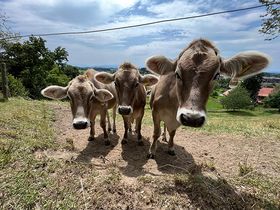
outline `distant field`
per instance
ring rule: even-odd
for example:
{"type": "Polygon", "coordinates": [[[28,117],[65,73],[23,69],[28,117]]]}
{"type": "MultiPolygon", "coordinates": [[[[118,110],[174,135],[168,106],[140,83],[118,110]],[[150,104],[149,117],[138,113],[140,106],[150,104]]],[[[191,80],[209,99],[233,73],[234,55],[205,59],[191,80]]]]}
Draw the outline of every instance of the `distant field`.
{"type": "MultiPolygon", "coordinates": [[[[198,209],[280,209],[280,164],[277,152],[280,144],[280,114],[275,110],[258,109],[254,111],[227,112],[219,110],[219,106],[214,100],[209,102],[208,122],[204,128],[199,129],[183,128],[179,129],[175,138],[179,145],[176,147],[177,157],[170,157],[164,152],[165,144],[161,142],[157,159],[151,160],[144,159],[151,140],[145,139],[145,147],[139,148],[131,141],[128,148],[120,146],[120,139],[123,131],[121,117],[117,115],[118,127],[118,136],[114,137],[114,145],[106,148],[100,135],[95,143],[89,144],[86,140],[89,131],[79,132],[74,132],[71,127],[71,120],[68,102],[35,101],[11,98],[9,102],[0,104],[0,200],[2,209],[124,209],[159,209],[198,209]],[[257,145],[263,145],[261,151],[257,145]],[[65,116],[64,120],[58,116],[65,116]],[[251,159],[247,160],[249,153],[251,159]]],[[[152,132],[151,112],[147,106],[143,128],[143,135],[150,139],[152,132]]],[[[97,125],[97,132],[101,133],[100,129],[97,125]]]]}

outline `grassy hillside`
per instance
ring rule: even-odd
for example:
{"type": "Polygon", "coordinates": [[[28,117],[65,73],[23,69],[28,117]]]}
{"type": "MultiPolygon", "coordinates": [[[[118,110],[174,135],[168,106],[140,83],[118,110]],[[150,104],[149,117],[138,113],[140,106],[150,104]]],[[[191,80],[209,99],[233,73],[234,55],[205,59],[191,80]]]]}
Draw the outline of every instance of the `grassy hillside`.
{"type": "MultiPolygon", "coordinates": [[[[56,102],[36,101],[11,98],[9,102],[0,104],[0,165],[1,169],[0,176],[0,200],[2,209],[124,209],[159,208],[172,209],[185,208],[215,209],[219,208],[230,209],[249,209],[254,208],[280,209],[279,197],[280,182],[272,177],[254,173],[248,165],[240,165],[240,177],[234,177],[227,180],[220,176],[214,177],[205,175],[213,172],[211,165],[198,166],[191,171],[183,173],[164,174],[160,176],[146,175],[138,175],[136,184],[132,185],[122,181],[122,173],[119,167],[113,162],[103,171],[98,170],[98,167],[91,164],[82,163],[74,160],[67,161],[48,157],[44,155],[44,151],[62,151],[73,152],[73,148],[67,144],[58,144],[53,124],[56,119],[52,107],[56,102]],[[245,194],[243,189],[249,189],[245,194]]],[[[260,110],[256,111],[231,113],[221,112],[209,112],[209,124],[204,128],[193,131],[204,132],[208,135],[218,132],[242,135],[270,136],[272,138],[280,138],[279,131],[280,120],[279,115],[271,111],[260,110]]],[[[145,123],[151,126],[150,111],[146,111],[145,123]]],[[[62,107],[67,103],[61,103],[62,107]]],[[[118,117],[118,121],[122,120],[118,117]]]]}

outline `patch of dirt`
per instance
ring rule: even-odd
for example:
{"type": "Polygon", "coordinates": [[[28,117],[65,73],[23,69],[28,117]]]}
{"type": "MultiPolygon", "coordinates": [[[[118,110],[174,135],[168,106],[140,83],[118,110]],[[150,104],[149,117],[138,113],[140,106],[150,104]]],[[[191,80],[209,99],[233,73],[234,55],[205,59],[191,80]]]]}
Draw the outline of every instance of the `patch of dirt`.
{"type": "Polygon", "coordinates": [[[174,139],[176,156],[171,156],[167,154],[167,143],[159,141],[155,160],[145,158],[151,143],[153,126],[142,125],[142,132],[144,139],[144,146],[137,146],[136,136],[131,135],[127,144],[122,146],[121,141],[124,132],[122,120],[117,123],[117,134],[110,134],[111,145],[105,147],[102,130],[97,120],[95,128],[96,130],[96,139],[91,142],[87,141],[89,134],[89,128],[84,130],[74,130],[71,123],[72,119],[71,113],[69,108],[63,105],[58,104],[53,106],[56,118],[54,122],[57,136],[57,141],[63,144],[70,144],[72,149],[65,151],[44,151],[46,156],[61,159],[71,159],[85,163],[93,164],[100,171],[104,170],[111,165],[118,167],[122,173],[122,177],[124,182],[133,184],[140,175],[148,174],[154,176],[159,176],[163,174],[172,174],[182,172],[192,173],[202,168],[206,169],[224,177],[231,177],[238,176],[239,170],[239,164],[248,165],[258,172],[275,177],[280,177],[280,141],[269,137],[265,139],[253,138],[246,138],[241,136],[204,134],[203,133],[194,131],[190,132],[179,128],[174,139]]]}

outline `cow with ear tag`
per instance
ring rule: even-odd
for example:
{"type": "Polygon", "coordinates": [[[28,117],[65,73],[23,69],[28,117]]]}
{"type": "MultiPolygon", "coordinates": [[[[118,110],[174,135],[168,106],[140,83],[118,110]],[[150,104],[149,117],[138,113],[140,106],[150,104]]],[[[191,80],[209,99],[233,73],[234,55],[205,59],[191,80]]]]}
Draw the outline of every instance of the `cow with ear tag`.
{"type": "Polygon", "coordinates": [[[136,130],[138,142],[139,145],[143,145],[141,130],[142,119],[144,114],[144,109],[146,102],[146,91],[144,86],[152,86],[158,82],[158,78],[155,76],[150,74],[142,76],[136,66],[128,62],[126,62],[119,66],[118,70],[114,74],[104,73],[106,72],[96,74],[95,79],[100,82],[107,84],[107,83],[114,82],[117,94],[118,104],[118,113],[122,115],[124,123],[125,132],[122,140],[122,144],[127,144],[128,131],[131,125],[131,122],[136,121],[136,130]]]}
{"type": "Polygon", "coordinates": [[[68,83],[68,86],[64,87],[53,85],[47,87],[41,91],[41,94],[46,97],[52,99],[62,99],[68,97],[70,100],[71,109],[73,118],[72,124],[75,129],[84,129],[91,126],[90,135],[88,139],[90,141],[94,140],[95,130],[94,128],[95,124],[95,119],[98,114],[100,114],[100,126],[102,127],[104,135],[105,145],[109,145],[110,142],[106,128],[106,120],[107,110],[110,108],[115,107],[116,103],[116,100],[113,94],[109,91],[105,89],[100,89],[95,86],[91,79],[86,75],[96,72],[92,70],[88,70],[85,75],[78,76],[68,83]]]}
{"type": "Polygon", "coordinates": [[[242,52],[228,59],[223,59],[220,55],[218,49],[209,40],[203,39],[199,39],[191,42],[179,55],[175,61],[170,60],[163,56],[153,56],[147,59],[146,64],[147,68],[152,72],[160,75],[159,81],[152,91],[151,96],[150,105],[152,109],[152,114],[154,126],[153,137],[153,142],[150,148],[148,158],[154,158],[157,145],[157,141],[160,135],[160,122],[163,121],[169,133],[169,147],[168,154],[175,155],[173,143],[173,139],[177,128],[181,125],[193,127],[202,127],[206,120],[206,104],[213,87],[214,81],[218,79],[219,75],[222,74],[231,77],[230,84],[231,87],[236,86],[239,80],[257,74],[267,66],[269,62],[268,56],[262,53],[254,51],[250,51],[242,52]]]}

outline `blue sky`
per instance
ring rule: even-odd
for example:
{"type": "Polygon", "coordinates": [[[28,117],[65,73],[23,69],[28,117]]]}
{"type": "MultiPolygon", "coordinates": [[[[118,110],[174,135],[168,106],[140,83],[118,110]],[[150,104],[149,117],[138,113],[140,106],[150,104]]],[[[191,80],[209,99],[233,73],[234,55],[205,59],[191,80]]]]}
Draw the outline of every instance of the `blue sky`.
{"type": "MultiPolygon", "coordinates": [[[[227,58],[239,52],[247,50],[257,50],[269,54],[273,61],[265,71],[272,72],[280,72],[280,38],[270,41],[264,41],[265,35],[258,33],[261,23],[260,15],[265,13],[264,7],[259,9],[182,21],[173,22],[109,32],[91,34],[42,37],[47,40],[47,46],[52,50],[58,46],[65,47],[69,54],[69,64],[80,66],[116,66],[125,61],[129,61],[143,68],[146,59],[153,55],[162,55],[174,59],[188,43],[197,38],[207,38],[214,42],[220,50],[221,56],[227,58]]],[[[232,9],[254,6],[259,4],[257,0],[234,0],[230,1],[214,0],[174,0],[170,1],[154,0],[52,0],[0,0],[0,6],[9,18],[9,25],[14,32],[18,32],[22,35],[31,34],[101,29],[142,23],[163,19],[181,17],[232,9]]]]}

